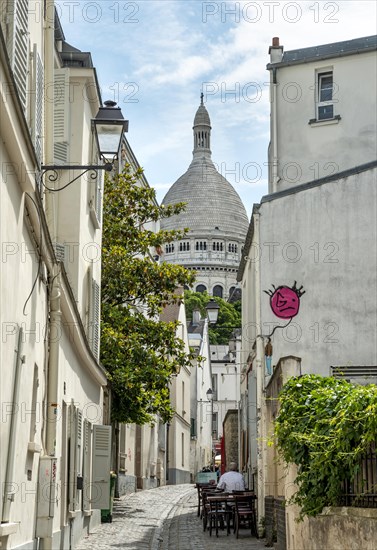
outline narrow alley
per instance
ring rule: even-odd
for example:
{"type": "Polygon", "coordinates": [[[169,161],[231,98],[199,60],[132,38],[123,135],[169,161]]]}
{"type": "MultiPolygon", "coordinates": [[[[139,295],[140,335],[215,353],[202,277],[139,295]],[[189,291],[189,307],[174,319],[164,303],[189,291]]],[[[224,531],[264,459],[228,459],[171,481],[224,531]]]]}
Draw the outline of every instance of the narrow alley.
{"type": "Polygon", "coordinates": [[[214,532],[210,538],[208,531],[203,532],[202,523],[197,516],[197,490],[191,485],[171,485],[143,491],[127,495],[115,502],[113,517],[113,522],[99,526],[76,546],[76,550],[100,550],[118,548],[133,550],[222,550],[230,548],[237,550],[260,550],[265,548],[263,541],[251,537],[248,529],[241,530],[238,541],[232,532],[227,536],[226,531],[220,531],[217,539],[214,532]]]}

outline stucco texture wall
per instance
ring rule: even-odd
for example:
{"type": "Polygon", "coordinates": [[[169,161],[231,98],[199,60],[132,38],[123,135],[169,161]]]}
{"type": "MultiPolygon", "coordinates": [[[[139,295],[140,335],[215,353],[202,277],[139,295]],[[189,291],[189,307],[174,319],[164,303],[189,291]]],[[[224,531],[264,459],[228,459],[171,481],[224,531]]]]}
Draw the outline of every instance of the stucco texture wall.
{"type": "Polygon", "coordinates": [[[314,518],[307,519],[302,523],[295,522],[296,512],[293,507],[288,507],[287,512],[287,521],[288,525],[287,534],[288,550],[322,550],[326,549],[337,550],[375,550],[377,537],[377,510],[373,509],[351,508],[326,508],[321,515],[314,518]]]}
{"type": "MultiPolygon", "coordinates": [[[[356,365],[375,365],[377,344],[375,329],[376,321],[376,267],[375,240],[377,232],[376,168],[356,175],[267,202],[261,202],[261,239],[259,251],[262,290],[270,290],[281,285],[292,287],[295,281],[306,292],[299,299],[300,305],[298,313],[286,328],[276,329],[272,339],[273,349],[272,364],[276,365],[279,358],[290,355],[300,357],[302,361],[302,373],[315,373],[327,376],[331,374],[329,366],[356,365]]],[[[275,325],[284,327],[290,319],[276,316],[270,306],[270,296],[261,292],[262,327],[256,327],[264,334],[269,334],[275,325]]]]}

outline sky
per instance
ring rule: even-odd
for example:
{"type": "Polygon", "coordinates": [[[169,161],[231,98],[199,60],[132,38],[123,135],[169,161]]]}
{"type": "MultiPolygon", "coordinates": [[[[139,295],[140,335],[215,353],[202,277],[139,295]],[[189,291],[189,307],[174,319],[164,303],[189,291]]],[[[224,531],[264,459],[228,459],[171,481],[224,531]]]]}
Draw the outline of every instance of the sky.
{"type": "Polygon", "coordinates": [[[212,124],[211,147],[213,160],[219,171],[235,187],[245,206],[249,217],[254,203],[267,193],[267,151],[269,139],[269,74],[265,67],[269,61],[268,50],[274,36],[278,36],[285,51],[372,35],[377,33],[377,3],[373,0],[311,1],[253,1],[146,0],[134,1],[112,0],[57,0],[56,4],[67,42],[81,50],[91,52],[98,76],[103,100],[111,99],[117,102],[129,124],[128,140],[139,163],[144,169],[149,184],[156,189],[157,199],[161,202],[168,189],[187,169],[191,161],[193,148],[192,125],[202,91],[212,124]]]}

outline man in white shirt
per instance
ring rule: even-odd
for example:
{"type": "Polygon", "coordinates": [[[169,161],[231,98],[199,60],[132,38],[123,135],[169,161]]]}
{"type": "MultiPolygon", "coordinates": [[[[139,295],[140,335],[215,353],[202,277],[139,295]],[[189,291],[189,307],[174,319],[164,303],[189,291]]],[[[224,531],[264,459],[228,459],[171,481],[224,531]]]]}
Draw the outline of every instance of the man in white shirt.
{"type": "Polygon", "coordinates": [[[237,472],[237,466],[235,462],[231,462],[229,466],[229,471],[222,475],[216,488],[222,489],[227,492],[240,491],[245,491],[245,485],[243,477],[241,473],[237,472]]]}

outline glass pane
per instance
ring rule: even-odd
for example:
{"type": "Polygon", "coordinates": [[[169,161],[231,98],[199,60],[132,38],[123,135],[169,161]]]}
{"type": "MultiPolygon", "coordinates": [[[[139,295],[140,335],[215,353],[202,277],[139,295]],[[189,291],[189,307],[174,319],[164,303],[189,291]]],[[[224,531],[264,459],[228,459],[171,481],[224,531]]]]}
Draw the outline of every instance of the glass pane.
{"type": "Polygon", "coordinates": [[[330,76],[320,76],[320,94],[319,101],[321,102],[326,101],[330,101],[332,100],[333,88],[333,79],[332,75],[328,75],[330,76]]]}
{"type": "Polygon", "coordinates": [[[100,152],[106,156],[106,154],[113,156],[118,153],[122,131],[123,130],[122,126],[114,125],[97,124],[96,126],[99,146],[100,152]]]}
{"type": "Polygon", "coordinates": [[[333,118],[333,105],[327,105],[325,106],[319,106],[318,109],[318,120],[330,119],[333,118]]]}

